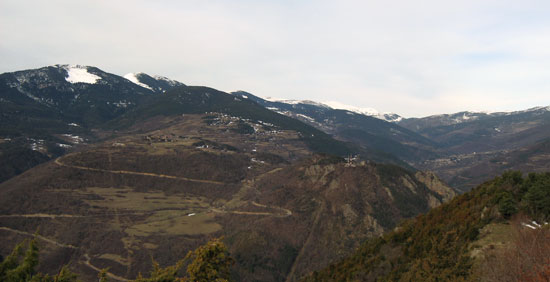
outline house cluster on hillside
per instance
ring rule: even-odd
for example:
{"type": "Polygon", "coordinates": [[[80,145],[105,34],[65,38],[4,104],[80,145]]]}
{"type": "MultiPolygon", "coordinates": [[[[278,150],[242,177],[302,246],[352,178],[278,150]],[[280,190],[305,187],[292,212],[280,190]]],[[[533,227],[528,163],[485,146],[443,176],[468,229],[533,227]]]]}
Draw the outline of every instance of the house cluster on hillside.
{"type": "Polygon", "coordinates": [[[150,135],[145,136],[144,135],[143,140],[148,142],[150,146],[154,143],[158,143],[165,142],[165,143],[170,142],[174,142],[178,140],[176,139],[184,139],[187,137],[183,136],[177,136],[173,133],[170,134],[150,135]]]}

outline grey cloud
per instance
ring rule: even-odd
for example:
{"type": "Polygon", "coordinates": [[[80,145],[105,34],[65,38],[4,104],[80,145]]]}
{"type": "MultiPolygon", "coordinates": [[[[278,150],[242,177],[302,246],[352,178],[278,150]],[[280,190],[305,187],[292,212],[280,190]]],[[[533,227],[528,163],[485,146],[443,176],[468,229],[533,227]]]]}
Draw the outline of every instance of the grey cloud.
{"type": "Polygon", "coordinates": [[[0,27],[1,40],[0,45],[1,72],[30,68],[59,63],[70,63],[94,65],[117,74],[140,71],[168,76],[188,84],[208,85],[226,91],[243,89],[261,96],[340,102],[413,116],[465,110],[512,110],[550,104],[545,96],[549,89],[550,40],[548,36],[550,29],[550,4],[545,1],[405,1],[101,1],[21,1],[5,0],[0,3],[0,27]]]}

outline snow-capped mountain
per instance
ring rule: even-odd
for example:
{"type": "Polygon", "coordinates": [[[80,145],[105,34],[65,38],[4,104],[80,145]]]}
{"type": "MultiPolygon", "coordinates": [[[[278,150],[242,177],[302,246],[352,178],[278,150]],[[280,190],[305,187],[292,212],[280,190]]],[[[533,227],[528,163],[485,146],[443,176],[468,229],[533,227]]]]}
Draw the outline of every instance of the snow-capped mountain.
{"type": "Polygon", "coordinates": [[[0,162],[13,163],[13,167],[1,167],[0,181],[39,163],[58,156],[70,148],[89,141],[94,138],[91,129],[99,126],[120,116],[133,109],[145,99],[183,84],[161,77],[151,77],[144,74],[136,75],[133,81],[91,66],[65,64],[0,74],[0,141],[0,158],[0,162]]]}
{"type": "Polygon", "coordinates": [[[3,89],[12,95],[3,95],[4,102],[23,103],[25,98],[31,99],[39,105],[46,106],[49,110],[67,115],[73,115],[80,117],[75,123],[82,124],[87,114],[91,114],[90,118],[97,121],[111,118],[113,114],[134,105],[141,96],[153,94],[150,90],[140,87],[117,75],[105,72],[95,67],[76,65],[56,65],[41,68],[0,74],[0,84],[3,89]]]}
{"type": "Polygon", "coordinates": [[[371,108],[363,108],[354,106],[346,105],[342,103],[335,101],[321,102],[317,102],[309,100],[295,100],[279,99],[268,97],[264,99],[270,102],[274,102],[283,103],[291,105],[299,105],[297,104],[309,105],[338,110],[344,110],[349,112],[367,116],[375,117],[376,118],[390,122],[398,122],[402,120],[402,117],[394,113],[381,113],[375,109],[371,108]]]}
{"type": "Polygon", "coordinates": [[[324,104],[334,109],[340,109],[345,110],[359,114],[370,116],[383,120],[390,122],[398,122],[402,120],[402,117],[394,113],[381,113],[373,108],[364,108],[353,106],[343,104],[339,102],[333,101],[324,102],[324,104]]]}
{"type": "Polygon", "coordinates": [[[1,98],[6,102],[13,102],[20,101],[23,97],[32,99],[33,101],[54,111],[61,112],[65,115],[74,115],[78,125],[87,123],[83,118],[90,114],[89,118],[95,121],[102,121],[107,120],[136,105],[142,97],[158,93],[162,93],[172,88],[183,85],[179,82],[158,76],[153,77],[143,73],[127,75],[123,77],[103,71],[95,67],[78,65],[56,65],[41,68],[0,74],[0,85],[13,94],[1,98]]]}
{"type": "Polygon", "coordinates": [[[275,112],[298,119],[303,122],[318,128],[340,139],[357,143],[367,148],[394,153],[404,160],[411,160],[417,158],[419,153],[427,155],[434,155],[427,149],[418,148],[432,148],[433,143],[425,138],[398,125],[394,122],[387,122],[388,119],[398,120],[402,118],[398,115],[386,114],[387,118],[380,118],[384,115],[374,110],[359,109],[336,103],[328,104],[305,100],[285,100],[269,98],[265,99],[243,91],[238,91],[230,93],[243,99],[249,99],[275,112]]]}

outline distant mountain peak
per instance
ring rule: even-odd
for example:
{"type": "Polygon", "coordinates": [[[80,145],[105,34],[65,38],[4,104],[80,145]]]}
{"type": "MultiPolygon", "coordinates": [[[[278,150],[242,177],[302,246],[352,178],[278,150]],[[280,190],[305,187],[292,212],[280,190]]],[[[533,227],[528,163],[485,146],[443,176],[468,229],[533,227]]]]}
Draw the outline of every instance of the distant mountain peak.
{"type": "Polygon", "coordinates": [[[373,117],[390,122],[399,122],[403,118],[395,113],[381,113],[373,108],[364,108],[353,106],[347,105],[340,102],[334,101],[323,102],[321,103],[313,101],[305,100],[279,100],[278,102],[290,104],[305,104],[317,106],[331,109],[344,110],[353,113],[373,117]]]}
{"type": "MultiPolygon", "coordinates": [[[[253,97],[265,101],[273,103],[281,103],[291,105],[308,105],[326,109],[339,110],[344,110],[349,112],[349,114],[358,114],[372,117],[386,121],[396,123],[402,120],[404,118],[394,113],[381,113],[375,109],[371,108],[362,108],[348,105],[338,102],[334,101],[324,102],[319,102],[308,100],[303,100],[283,99],[271,97],[260,98],[252,94],[245,91],[240,90],[238,91],[231,92],[231,94],[240,96],[244,98],[253,97]]],[[[280,109],[275,106],[269,106],[268,109],[279,112],[280,109]]]]}
{"type": "Polygon", "coordinates": [[[484,118],[488,118],[504,116],[510,116],[529,113],[537,114],[543,112],[550,111],[550,106],[540,106],[518,111],[499,112],[477,111],[464,111],[448,114],[443,114],[433,115],[421,118],[415,118],[421,120],[439,120],[440,125],[448,125],[457,124],[474,121],[484,118]]]}

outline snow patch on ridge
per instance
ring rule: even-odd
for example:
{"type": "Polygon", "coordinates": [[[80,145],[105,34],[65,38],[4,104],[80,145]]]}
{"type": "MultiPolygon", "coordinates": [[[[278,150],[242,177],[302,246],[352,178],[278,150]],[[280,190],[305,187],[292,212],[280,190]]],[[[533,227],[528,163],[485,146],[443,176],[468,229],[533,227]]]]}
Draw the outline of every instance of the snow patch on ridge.
{"type": "Polygon", "coordinates": [[[517,114],[530,112],[539,111],[550,111],[550,106],[537,106],[539,107],[528,108],[530,109],[520,111],[516,111],[508,113],[507,113],[508,115],[513,114],[517,114]]]}
{"type": "Polygon", "coordinates": [[[67,71],[67,76],[65,79],[69,82],[74,84],[75,83],[82,83],[93,84],[98,83],[96,82],[102,78],[94,74],[88,72],[88,70],[86,66],[74,65],[66,65],[62,67],[67,71]]]}
{"type": "MultiPolygon", "coordinates": [[[[321,103],[313,101],[307,100],[297,100],[281,99],[270,97],[266,97],[265,100],[271,102],[275,102],[287,104],[292,105],[296,105],[300,104],[311,105],[324,108],[331,109],[339,109],[348,111],[348,114],[357,114],[369,116],[383,120],[389,122],[393,122],[395,123],[400,121],[404,118],[396,114],[392,113],[379,113],[376,109],[370,108],[363,108],[352,106],[346,105],[339,102],[334,101],[330,101],[321,103]]],[[[269,109],[275,111],[279,113],[284,114],[283,112],[278,111],[278,108],[268,108],[269,109]]]]}
{"type": "Polygon", "coordinates": [[[311,122],[312,122],[316,121],[312,118],[308,116],[302,114],[298,114],[296,115],[307,120],[311,122]]]}
{"type": "Polygon", "coordinates": [[[132,82],[135,84],[148,89],[153,90],[150,86],[139,81],[138,77],[136,76],[141,73],[129,73],[123,76],[123,77],[132,82]]]}

